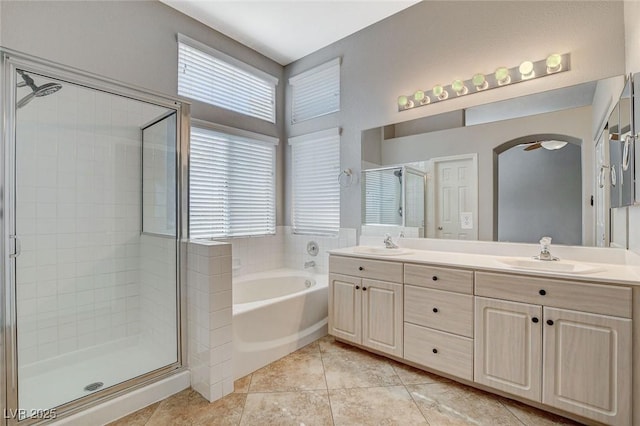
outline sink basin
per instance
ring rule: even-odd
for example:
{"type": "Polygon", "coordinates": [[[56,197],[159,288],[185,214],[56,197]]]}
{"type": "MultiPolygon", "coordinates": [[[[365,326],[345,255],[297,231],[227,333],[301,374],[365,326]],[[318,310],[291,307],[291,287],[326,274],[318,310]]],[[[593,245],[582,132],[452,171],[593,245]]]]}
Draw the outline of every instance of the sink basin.
{"type": "Polygon", "coordinates": [[[497,259],[498,262],[504,265],[515,269],[519,269],[540,271],[566,273],[583,274],[588,274],[602,271],[601,267],[591,265],[578,262],[562,260],[556,261],[543,261],[527,258],[506,258],[502,259],[497,259]]]}
{"type": "Polygon", "coordinates": [[[358,246],[354,248],[354,253],[365,254],[369,254],[383,256],[391,256],[409,254],[413,252],[405,248],[391,248],[372,246],[358,246]]]}

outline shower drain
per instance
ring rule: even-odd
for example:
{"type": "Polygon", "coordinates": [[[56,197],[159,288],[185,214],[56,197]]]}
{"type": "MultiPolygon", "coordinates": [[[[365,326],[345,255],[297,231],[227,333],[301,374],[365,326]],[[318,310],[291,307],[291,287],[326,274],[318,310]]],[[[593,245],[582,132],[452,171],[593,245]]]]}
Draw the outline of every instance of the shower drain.
{"type": "Polygon", "coordinates": [[[97,390],[101,388],[104,384],[103,382],[96,382],[89,384],[86,386],[84,388],[85,391],[92,392],[97,390]]]}

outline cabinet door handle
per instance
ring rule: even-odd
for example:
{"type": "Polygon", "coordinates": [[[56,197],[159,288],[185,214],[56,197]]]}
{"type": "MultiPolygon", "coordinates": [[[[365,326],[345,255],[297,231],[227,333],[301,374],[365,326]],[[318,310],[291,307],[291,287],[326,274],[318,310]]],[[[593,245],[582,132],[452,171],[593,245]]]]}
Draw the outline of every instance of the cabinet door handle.
{"type": "Polygon", "coordinates": [[[365,291],[368,289],[366,287],[362,287],[362,290],[365,291]]]}
{"type": "Polygon", "coordinates": [[[536,317],[533,317],[532,320],[533,323],[538,323],[539,321],[540,320],[536,317]]]}
{"type": "Polygon", "coordinates": [[[438,308],[434,307],[433,310],[434,313],[438,313],[439,309],[438,311],[438,308]]]}
{"type": "Polygon", "coordinates": [[[438,277],[436,276],[432,276],[432,280],[435,281],[439,280],[438,279],[438,277]]]}
{"type": "Polygon", "coordinates": [[[359,290],[360,288],[357,284],[355,287],[356,290],[359,290]]]}
{"type": "Polygon", "coordinates": [[[361,266],[357,269],[359,269],[359,271],[363,271],[365,269],[361,266]]]}
{"type": "Polygon", "coordinates": [[[554,321],[550,319],[546,321],[549,326],[550,326],[554,325],[554,321]]]}
{"type": "Polygon", "coordinates": [[[437,354],[438,352],[439,351],[435,348],[433,348],[432,351],[434,354],[437,354]]]}
{"type": "Polygon", "coordinates": [[[546,295],[546,290],[542,289],[540,291],[539,289],[539,294],[543,296],[546,295]]]}

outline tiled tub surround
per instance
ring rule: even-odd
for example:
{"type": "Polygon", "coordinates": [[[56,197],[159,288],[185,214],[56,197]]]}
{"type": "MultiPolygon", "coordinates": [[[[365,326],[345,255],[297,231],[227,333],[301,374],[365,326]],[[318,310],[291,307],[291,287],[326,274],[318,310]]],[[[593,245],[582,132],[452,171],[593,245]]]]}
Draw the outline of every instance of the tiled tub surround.
{"type": "Polygon", "coordinates": [[[561,425],[579,425],[569,420],[543,412],[511,400],[483,392],[335,341],[332,337],[327,336],[235,382],[235,392],[210,404],[192,389],[186,390],[136,412],[115,422],[110,426],[149,426],[174,424],[207,425],[244,425],[251,426],[274,425],[430,425],[544,426],[561,425]]]}
{"type": "Polygon", "coordinates": [[[187,337],[188,365],[191,372],[191,383],[193,388],[209,401],[213,401],[233,392],[232,363],[233,344],[232,339],[232,285],[231,262],[231,245],[227,243],[201,240],[192,240],[187,245],[187,337]]]}
{"type": "Polygon", "coordinates": [[[632,355],[632,321],[638,339],[640,281],[638,256],[623,250],[571,247],[552,247],[552,253],[566,260],[548,265],[568,265],[567,259],[586,263],[592,272],[583,274],[515,269],[502,261],[515,256],[531,257],[531,251],[540,250],[537,245],[476,242],[450,242],[408,240],[401,240],[401,246],[413,248],[409,252],[394,256],[363,255],[350,248],[332,251],[330,281],[330,332],[339,338],[472,385],[516,398],[538,407],[574,416],[590,424],[596,422],[624,426],[637,423],[638,412],[632,413],[632,394],[639,392],[640,382],[632,383],[630,372],[640,364],[632,355]]]}

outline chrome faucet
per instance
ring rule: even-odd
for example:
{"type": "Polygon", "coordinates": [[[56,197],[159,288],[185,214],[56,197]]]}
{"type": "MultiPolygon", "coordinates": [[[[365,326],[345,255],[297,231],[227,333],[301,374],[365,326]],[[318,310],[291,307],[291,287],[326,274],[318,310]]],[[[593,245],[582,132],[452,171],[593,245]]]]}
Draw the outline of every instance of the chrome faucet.
{"type": "Polygon", "coordinates": [[[545,261],[556,261],[560,258],[552,256],[550,250],[551,243],[552,237],[543,237],[540,241],[540,254],[534,257],[535,259],[545,261]]]}
{"type": "Polygon", "coordinates": [[[387,233],[385,234],[384,243],[386,248],[390,249],[399,248],[399,246],[393,242],[392,237],[390,236],[391,235],[387,233]]]}
{"type": "Polygon", "coordinates": [[[316,266],[315,261],[311,260],[304,263],[304,267],[305,269],[309,268],[314,267],[316,266]]]}

